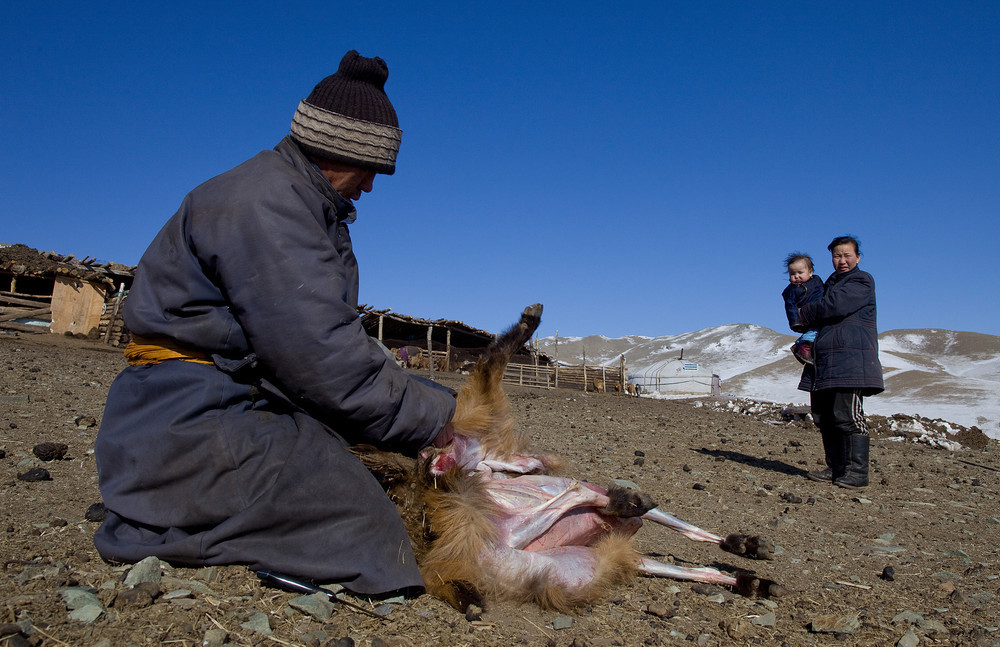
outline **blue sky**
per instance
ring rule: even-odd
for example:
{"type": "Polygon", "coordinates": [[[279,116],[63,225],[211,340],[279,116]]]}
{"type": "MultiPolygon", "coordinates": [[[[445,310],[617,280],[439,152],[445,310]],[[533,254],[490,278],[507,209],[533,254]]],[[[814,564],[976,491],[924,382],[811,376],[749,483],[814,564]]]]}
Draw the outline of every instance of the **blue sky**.
{"type": "Polygon", "coordinates": [[[942,328],[1000,335],[1000,285],[994,269],[1000,226],[1000,2],[711,2],[419,3],[253,2],[237,3],[16,3],[0,19],[3,146],[0,153],[0,241],[132,264],[192,187],[274,145],[287,133],[294,108],[351,48],[389,62],[388,91],[404,133],[395,176],[378,176],[374,192],[361,198],[352,234],[361,267],[361,301],[414,316],[456,319],[492,331],[505,327],[530,302],[546,304],[540,335],[667,335],[730,323],[754,323],[788,333],[779,294],[786,283],[782,262],[788,251],[811,252],[824,279],[831,270],[826,244],[837,235],[852,233],[862,240],[862,266],[876,277],[881,329],[942,328]]]}

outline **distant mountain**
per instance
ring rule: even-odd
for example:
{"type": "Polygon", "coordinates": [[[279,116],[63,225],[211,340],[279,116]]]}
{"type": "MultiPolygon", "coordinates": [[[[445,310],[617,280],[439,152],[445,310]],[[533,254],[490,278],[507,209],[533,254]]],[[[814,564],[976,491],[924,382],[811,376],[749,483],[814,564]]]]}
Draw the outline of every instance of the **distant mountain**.
{"type": "MultiPolygon", "coordinates": [[[[880,334],[880,354],[887,392],[865,400],[867,412],[885,415],[903,413],[941,419],[967,426],[976,425],[991,437],[1000,439],[1000,337],[976,333],[930,329],[894,330],[880,334]]],[[[580,364],[585,354],[587,364],[617,365],[624,354],[627,372],[640,370],[662,360],[681,357],[719,375],[724,394],[780,403],[808,404],[808,394],[796,389],[801,367],[788,350],[795,338],[761,326],[746,324],[730,324],[682,334],[658,337],[632,336],[609,338],[598,335],[556,339],[552,337],[539,339],[539,350],[564,362],[580,364]]]]}

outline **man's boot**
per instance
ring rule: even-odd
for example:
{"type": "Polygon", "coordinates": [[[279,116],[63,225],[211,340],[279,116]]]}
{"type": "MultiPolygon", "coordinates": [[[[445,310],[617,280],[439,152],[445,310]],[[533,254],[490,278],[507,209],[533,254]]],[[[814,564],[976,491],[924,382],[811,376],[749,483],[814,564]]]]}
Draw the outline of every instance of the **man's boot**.
{"type": "Polygon", "coordinates": [[[869,447],[870,439],[867,434],[856,433],[847,436],[847,471],[842,477],[834,478],[834,483],[840,487],[851,488],[862,488],[868,486],[869,482],[868,474],[869,470],[869,447]]]}
{"type": "Polygon", "coordinates": [[[835,431],[821,431],[827,468],[819,471],[810,471],[805,475],[811,480],[823,482],[831,482],[844,476],[846,468],[847,458],[846,440],[843,434],[835,431]]]}

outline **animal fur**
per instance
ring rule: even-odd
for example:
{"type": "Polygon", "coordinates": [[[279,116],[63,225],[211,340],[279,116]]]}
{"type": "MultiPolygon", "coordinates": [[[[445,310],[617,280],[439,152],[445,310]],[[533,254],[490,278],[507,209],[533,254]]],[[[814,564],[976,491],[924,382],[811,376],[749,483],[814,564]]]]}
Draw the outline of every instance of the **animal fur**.
{"type": "Polygon", "coordinates": [[[653,562],[635,552],[630,537],[642,524],[640,517],[656,514],[678,524],[673,527],[701,541],[714,541],[730,552],[765,558],[770,556],[767,542],[738,534],[722,539],[655,510],[655,504],[647,495],[619,488],[605,490],[580,481],[552,476],[561,463],[554,457],[530,452],[525,434],[515,426],[501,383],[502,373],[511,355],[527,341],[539,324],[542,306],[528,306],[518,322],[494,341],[459,392],[456,411],[450,424],[456,439],[443,449],[427,447],[416,460],[363,447],[354,449],[367,467],[381,479],[407,526],[427,591],[463,611],[472,602],[482,606],[485,599],[498,598],[535,602],[546,608],[566,610],[592,601],[643,571],[654,574],[659,567],[681,571],[667,576],[718,581],[717,576],[746,593],[777,593],[777,585],[746,575],[732,579],[712,569],[682,569],[653,562]],[[570,506],[538,535],[519,538],[524,545],[510,545],[511,535],[549,510],[562,511],[561,505],[570,506]],[[557,494],[528,500],[528,513],[521,513],[512,503],[506,509],[499,501],[522,486],[529,494],[546,487],[557,494]],[[556,545],[544,545],[547,536],[556,545]]]}

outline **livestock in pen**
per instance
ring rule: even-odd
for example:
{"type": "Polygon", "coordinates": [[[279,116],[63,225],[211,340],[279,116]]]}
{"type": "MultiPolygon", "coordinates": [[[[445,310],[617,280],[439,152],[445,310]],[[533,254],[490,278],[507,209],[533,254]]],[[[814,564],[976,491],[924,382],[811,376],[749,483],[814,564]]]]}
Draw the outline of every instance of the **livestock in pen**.
{"type": "Polygon", "coordinates": [[[491,344],[459,392],[456,412],[450,425],[455,436],[442,447],[427,447],[416,460],[366,447],[355,449],[365,464],[382,481],[407,524],[427,591],[461,610],[493,598],[533,601],[546,608],[565,610],[590,602],[639,574],[726,585],[745,595],[773,596],[782,593],[781,587],[750,572],[724,573],[714,568],[692,568],[663,563],[638,553],[630,540],[646,520],[678,531],[691,540],[718,544],[725,551],[753,559],[770,559],[774,548],[766,539],[738,534],[720,536],[688,524],[657,508],[648,494],[615,486],[605,488],[558,474],[561,464],[556,456],[530,451],[525,433],[516,426],[500,381],[509,357],[529,339],[540,323],[542,305],[526,307],[519,321],[491,344]]]}

